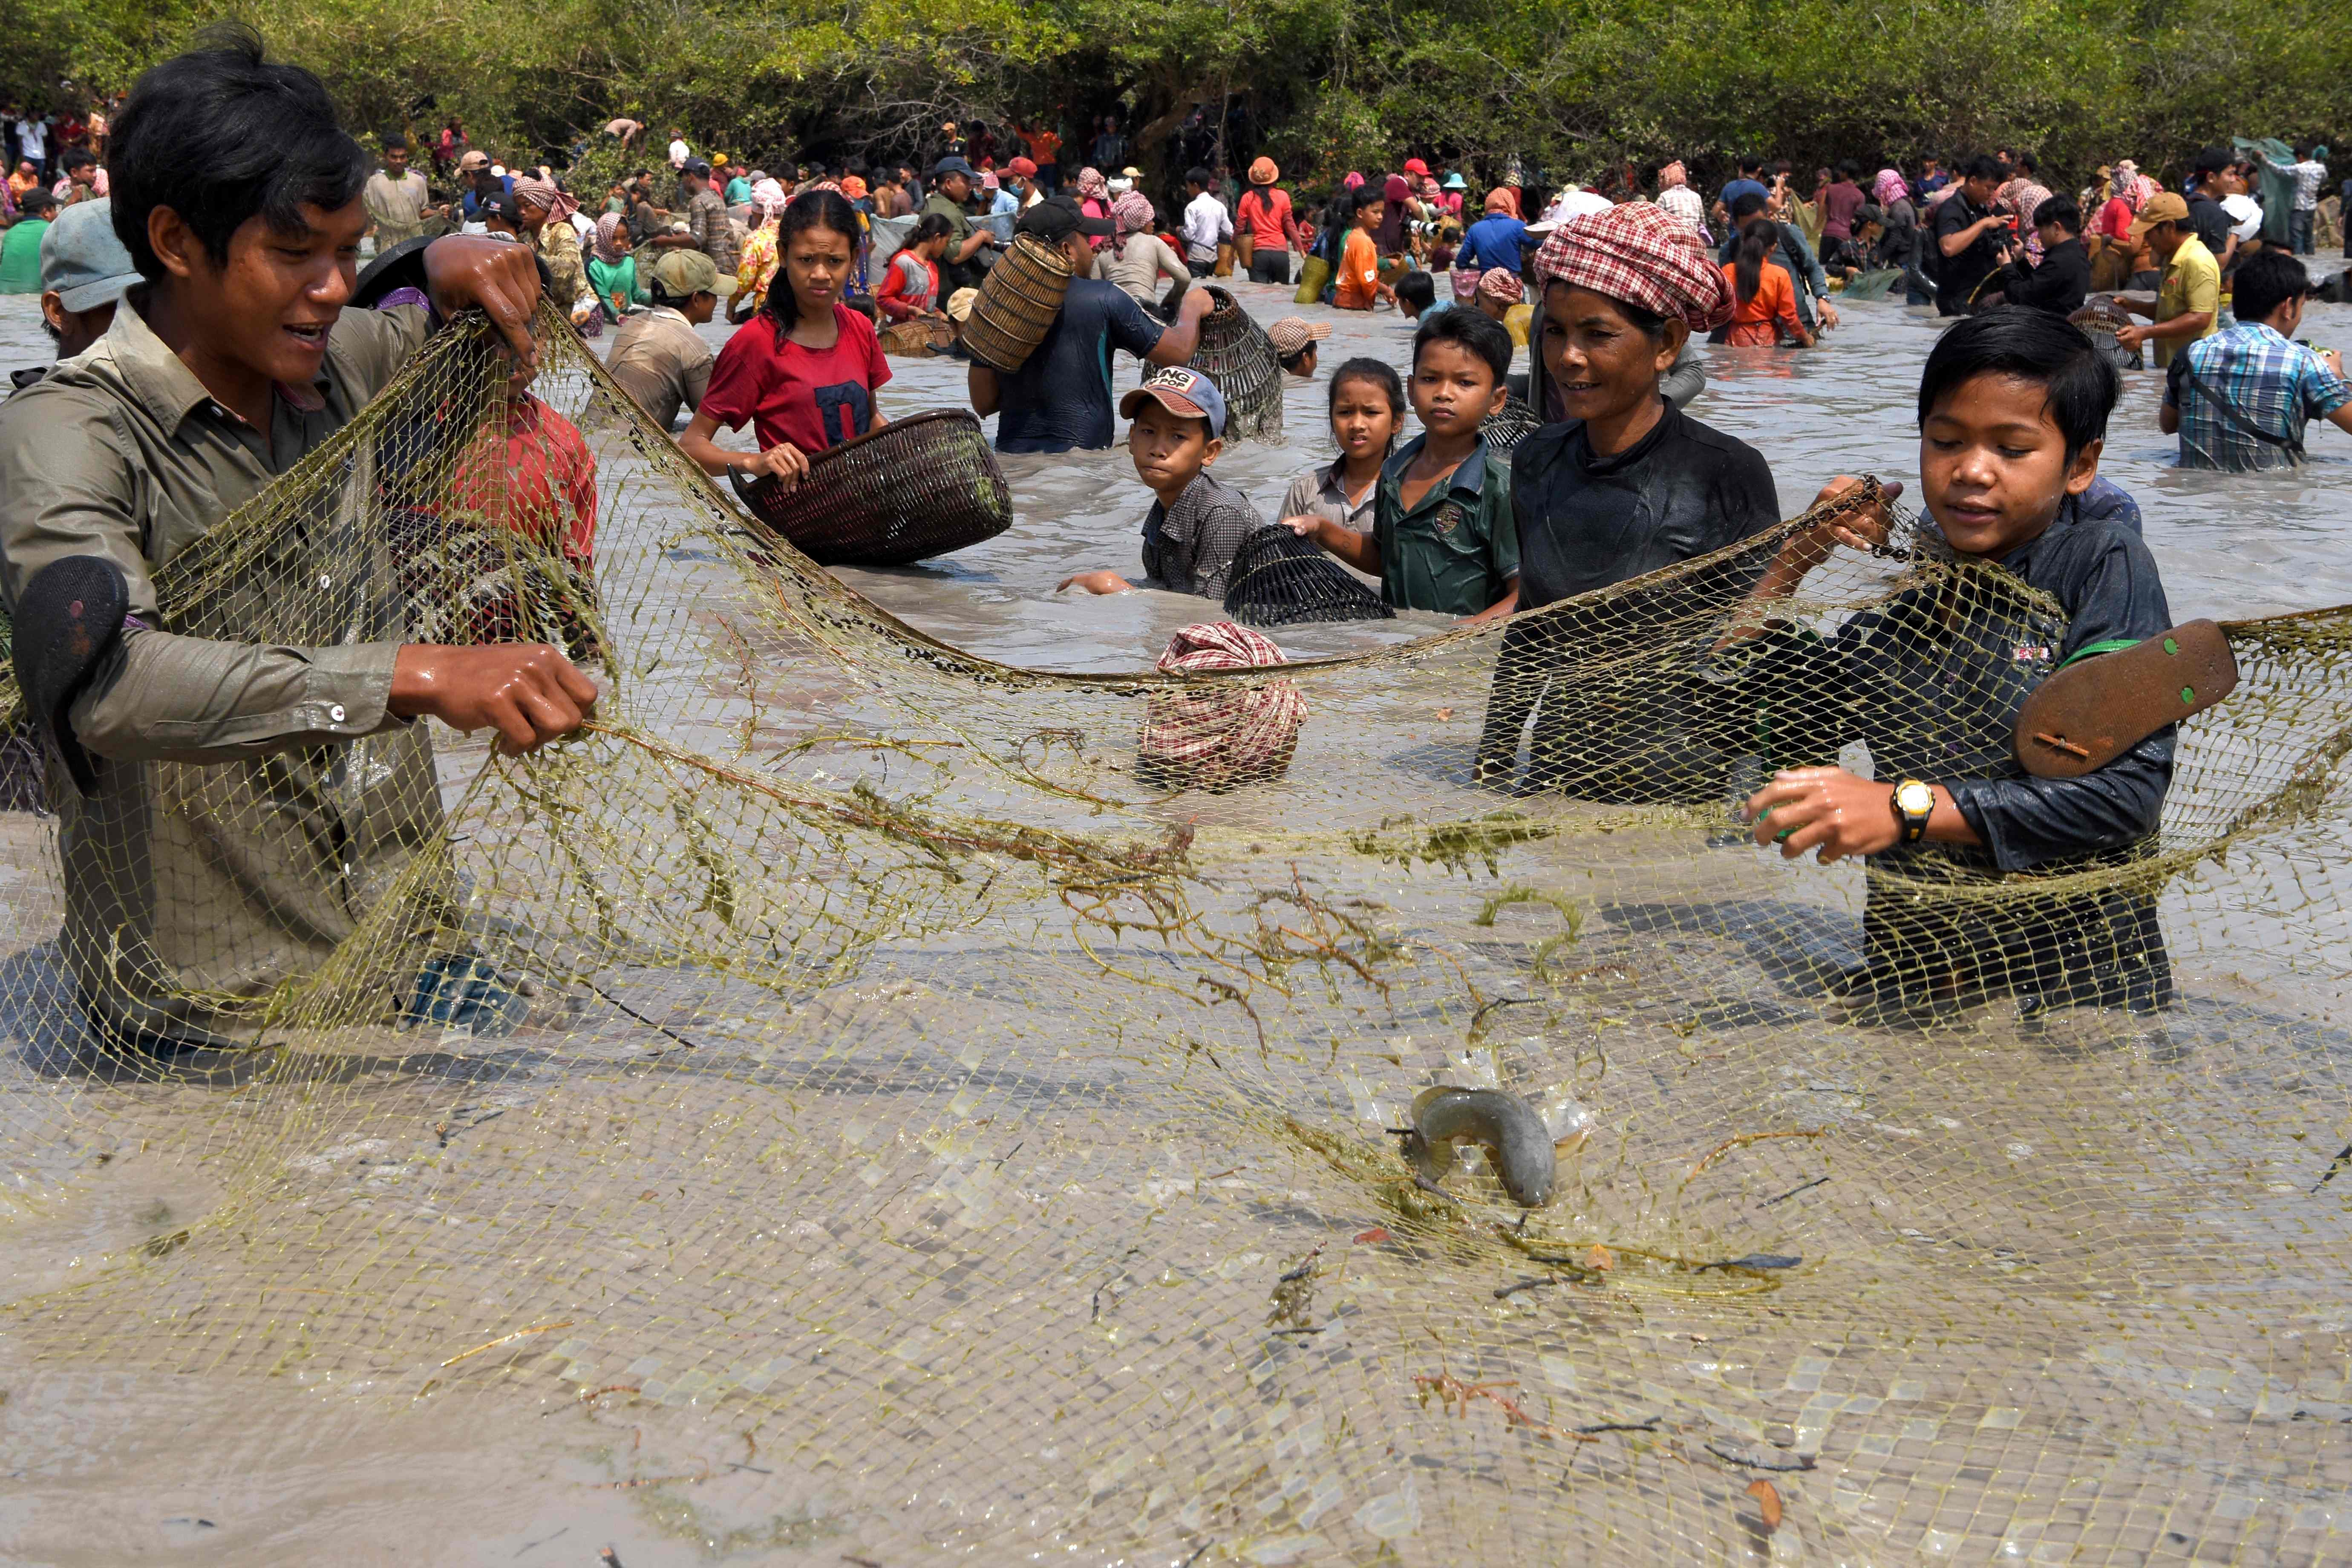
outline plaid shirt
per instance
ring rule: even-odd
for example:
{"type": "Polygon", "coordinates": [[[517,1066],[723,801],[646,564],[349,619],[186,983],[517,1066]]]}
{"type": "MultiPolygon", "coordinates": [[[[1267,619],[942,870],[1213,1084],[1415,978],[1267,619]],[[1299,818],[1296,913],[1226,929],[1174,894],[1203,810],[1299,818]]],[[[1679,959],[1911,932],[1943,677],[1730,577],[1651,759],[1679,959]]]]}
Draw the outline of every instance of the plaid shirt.
{"type": "Polygon", "coordinates": [[[2352,400],[2352,386],[2328,372],[2315,354],[2264,324],[2242,322],[2188,346],[2175,356],[2165,395],[2166,404],[2179,410],[2179,466],[2230,470],[2291,468],[2297,459],[2285,447],[2255,437],[2186,380],[2191,374],[2256,428],[2300,448],[2307,421],[2328,416],[2352,400]]]}
{"type": "Polygon", "coordinates": [[[1244,541],[1265,522],[1248,499],[1202,472],[1195,477],[1171,509],[1155,500],[1144,522],[1143,565],[1149,586],[1223,601],[1234,557],[1244,541]]]}
{"type": "Polygon", "coordinates": [[[2292,204],[2293,210],[2308,211],[2315,209],[2321,183],[2326,174],[2326,164],[2309,159],[2288,163],[2278,163],[2264,155],[2262,160],[2266,166],[2276,173],[2292,175],[2296,183],[2292,204]]]}

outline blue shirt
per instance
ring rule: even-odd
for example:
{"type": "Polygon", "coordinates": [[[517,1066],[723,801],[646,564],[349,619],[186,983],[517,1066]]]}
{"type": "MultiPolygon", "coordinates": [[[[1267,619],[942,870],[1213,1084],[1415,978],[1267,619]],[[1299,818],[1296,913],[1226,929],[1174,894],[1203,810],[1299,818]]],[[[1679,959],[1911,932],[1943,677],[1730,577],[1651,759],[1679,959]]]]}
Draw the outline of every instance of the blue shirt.
{"type": "Polygon", "coordinates": [[[1528,235],[1525,222],[1506,213],[1485,216],[1468,227],[1454,261],[1454,269],[1475,268],[1481,272],[1498,266],[1516,275],[1521,270],[1528,235]]]}
{"type": "Polygon", "coordinates": [[[1164,329],[1145,315],[1138,302],[1115,285],[1101,279],[1074,278],[1068,285],[1058,318],[1016,374],[999,374],[1000,409],[996,446],[1000,452],[1060,452],[1075,448],[1103,449],[1114,445],[1116,425],[1112,396],[1111,353],[1116,347],[1142,359],[1156,346],[1164,329]]]}
{"type": "Polygon", "coordinates": [[[2168,369],[2165,403],[2179,412],[2179,466],[2236,471],[2293,468],[2299,459],[2305,426],[2312,418],[2326,418],[2352,400],[2352,386],[2328,372],[2316,354],[2261,322],[2241,322],[2192,343],[2175,354],[2168,369]],[[2225,401],[2236,416],[2218,406],[2209,391],[2225,401]],[[2192,374],[2204,390],[2189,384],[2192,374]]]}
{"type": "Polygon", "coordinates": [[[1738,200],[1743,195],[1753,194],[1769,201],[1769,194],[1768,187],[1757,180],[1742,177],[1727,183],[1721,192],[1720,199],[1727,213],[1731,210],[1738,200]]]}
{"type": "MultiPolygon", "coordinates": [[[[467,220],[479,221],[483,216],[484,198],[474,184],[469,184],[462,194],[462,216],[467,220]]],[[[511,195],[514,184],[513,175],[499,176],[499,183],[505,195],[511,195]]]]}

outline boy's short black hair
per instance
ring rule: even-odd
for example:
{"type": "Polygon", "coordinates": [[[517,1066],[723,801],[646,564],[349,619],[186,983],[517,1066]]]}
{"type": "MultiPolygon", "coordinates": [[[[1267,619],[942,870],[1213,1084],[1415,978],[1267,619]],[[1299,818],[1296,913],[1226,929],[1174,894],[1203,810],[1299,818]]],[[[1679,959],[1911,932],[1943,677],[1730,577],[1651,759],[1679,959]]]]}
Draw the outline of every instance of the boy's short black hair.
{"type": "Polygon", "coordinates": [[[1184,177],[1187,184],[1200,185],[1205,188],[1213,177],[1210,170],[1201,166],[1195,166],[1187,170],[1184,177]]]}
{"type": "Polygon", "coordinates": [[[2031,153],[2023,151],[2019,151],[2014,153],[2011,162],[2011,166],[2014,171],[2031,174],[2037,172],[2036,161],[2031,153]]]}
{"type": "Polygon", "coordinates": [[[408,152],[408,143],[404,137],[395,134],[384,138],[382,142],[383,151],[387,154],[395,150],[408,152]]]}
{"type": "Polygon", "coordinates": [[[1979,154],[1968,161],[1961,171],[1963,180],[2001,180],[2004,176],[2004,164],[1990,154],[1979,154]]]}
{"type": "Polygon", "coordinates": [[[1744,220],[1762,212],[1767,205],[1766,196],[1751,191],[1741,194],[1731,205],[1730,214],[1735,227],[1739,226],[1744,220]]]}
{"type": "Polygon", "coordinates": [[[2200,181],[2210,175],[2218,174],[2232,165],[2235,157],[2231,149],[2218,144],[2204,147],[2196,156],[2193,166],[2194,178],[2200,181]]]}
{"type": "Polygon", "coordinates": [[[1496,386],[1505,384],[1514,353],[1513,339],[1503,324],[1477,310],[1454,307],[1424,316],[1413,341],[1413,362],[1416,367],[1423,351],[1434,342],[1457,343],[1489,365],[1496,386]]]}
{"type": "Polygon", "coordinates": [[[63,171],[68,173],[78,168],[95,165],[97,159],[87,149],[76,147],[68,151],[61,156],[60,166],[63,171]]]}
{"type": "Polygon", "coordinates": [[[297,66],[268,63],[259,37],[242,24],[225,24],[205,30],[196,48],[142,72],[114,122],[109,168],[113,227],[142,277],[158,280],[165,270],[147,240],[148,216],[159,205],[176,211],[216,266],[226,263],[230,237],[257,215],[275,230],[303,232],[303,205],[337,210],[356,199],[372,168],[364,151],[338,124],[332,101],[318,77],[297,66]]]}
{"type": "Polygon", "coordinates": [[[57,205],[56,198],[47,186],[36,186],[18,198],[19,210],[27,214],[44,210],[54,210],[57,205]]]}
{"type": "Polygon", "coordinates": [[[1763,161],[1760,156],[1753,154],[1741,154],[1737,161],[1738,171],[1743,175],[1747,175],[1760,172],[1763,166],[1763,161]]]}
{"type": "Polygon", "coordinates": [[[1417,269],[1407,273],[1397,279],[1394,289],[1400,308],[1410,310],[1415,316],[1427,311],[1435,300],[1433,280],[1429,273],[1417,269]]]}
{"type": "Polygon", "coordinates": [[[2302,261],[2284,249],[2268,247],[2238,263],[2234,275],[2234,312],[2239,321],[2262,322],[2286,302],[2312,293],[2311,279],[2302,261]]]}
{"type": "Polygon", "coordinates": [[[2069,463],[2091,442],[2105,437],[2108,418],[2121,393],[2121,378],[2111,361],[2080,329],[2053,313],[2032,309],[2005,308],[1959,321],[1945,331],[1925,363],[1916,412],[1922,426],[1942,402],[1968,382],[1982,375],[1999,375],[2036,383],[2044,388],[2046,409],[2063,437],[2069,463]]]}
{"type": "Polygon", "coordinates": [[[2071,235],[2079,235],[2082,229],[2082,215],[2078,205],[2072,197],[2054,194],[2036,205],[2030,218],[2031,226],[2056,225],[2071,235]]]}

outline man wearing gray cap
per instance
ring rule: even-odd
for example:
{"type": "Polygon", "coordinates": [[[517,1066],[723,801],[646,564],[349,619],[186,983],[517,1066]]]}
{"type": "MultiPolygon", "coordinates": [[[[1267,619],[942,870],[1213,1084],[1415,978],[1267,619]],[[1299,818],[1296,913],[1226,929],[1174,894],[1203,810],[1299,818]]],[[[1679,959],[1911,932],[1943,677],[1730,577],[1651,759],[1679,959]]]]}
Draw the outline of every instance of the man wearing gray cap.
{"type": "Polygon", "coordinates": [[[648,292],[652,309],[628,317],[622,324],[606,364],[613,376],[662,428],[670,428],[681,407],[698,410],[714,366],[714,352],[694,329],[710,321],[719,301],[736,292],[736,278],[719,273],[708,257],[696,250],[672,250],[663,254],[651,269],[648,292]]]}
{"type": "Polygon", "coordinates": [[[110,197],[77,204],[63,210],[41,239],[42,308],[46,329],[57,342],[59,360],[76,357],[105,334],[125,290],[141,279],[129,252],[113,230],[110,197]]]}

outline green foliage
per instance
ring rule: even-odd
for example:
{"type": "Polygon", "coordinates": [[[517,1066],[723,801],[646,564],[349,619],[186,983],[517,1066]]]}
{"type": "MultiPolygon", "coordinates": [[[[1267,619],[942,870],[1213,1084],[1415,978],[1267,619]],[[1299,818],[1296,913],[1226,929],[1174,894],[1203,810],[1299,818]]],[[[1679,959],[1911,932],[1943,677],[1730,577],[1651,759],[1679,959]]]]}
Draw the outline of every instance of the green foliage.
{"type": "MultiPolygon", "coordinates": [[[[766,160],[835,146],[898,154],[927,146],[940,121],[1059,116],[1066,134],[1108,110],[1123,115],[1145,163],[1165,169],[1167,134],[1196,103],[1227,104],[1239,148],[1273,153],[1302,182],[1391,165],[1412,151],[1438,153],[1491,179],[1515,156],[1556,180],[1677,155],[1711,173],[1747,148],[1801,163],[1960,153],[2002,144],[2035,148],[2062,185],[2119,155],[2161,170],[2233,133],[2352,139],[2352,29],[2324,26],[2317,12],[2253,0],[757,0],[750,5],[707,0],[545,0],[497,26],[404,0],[281,0],[256,16],[278,51],[321,72],[364,132],[426,131],[455,110],[487,146],[560,158],[615,112],[646,121],[656,138],[682,124],[697,146],[766,160]]],[[[85,89],[117,89],[218,11],[215,0],[4,0],[19,47],[0,67],[0,92],[63,103],[85,89]]]]}

